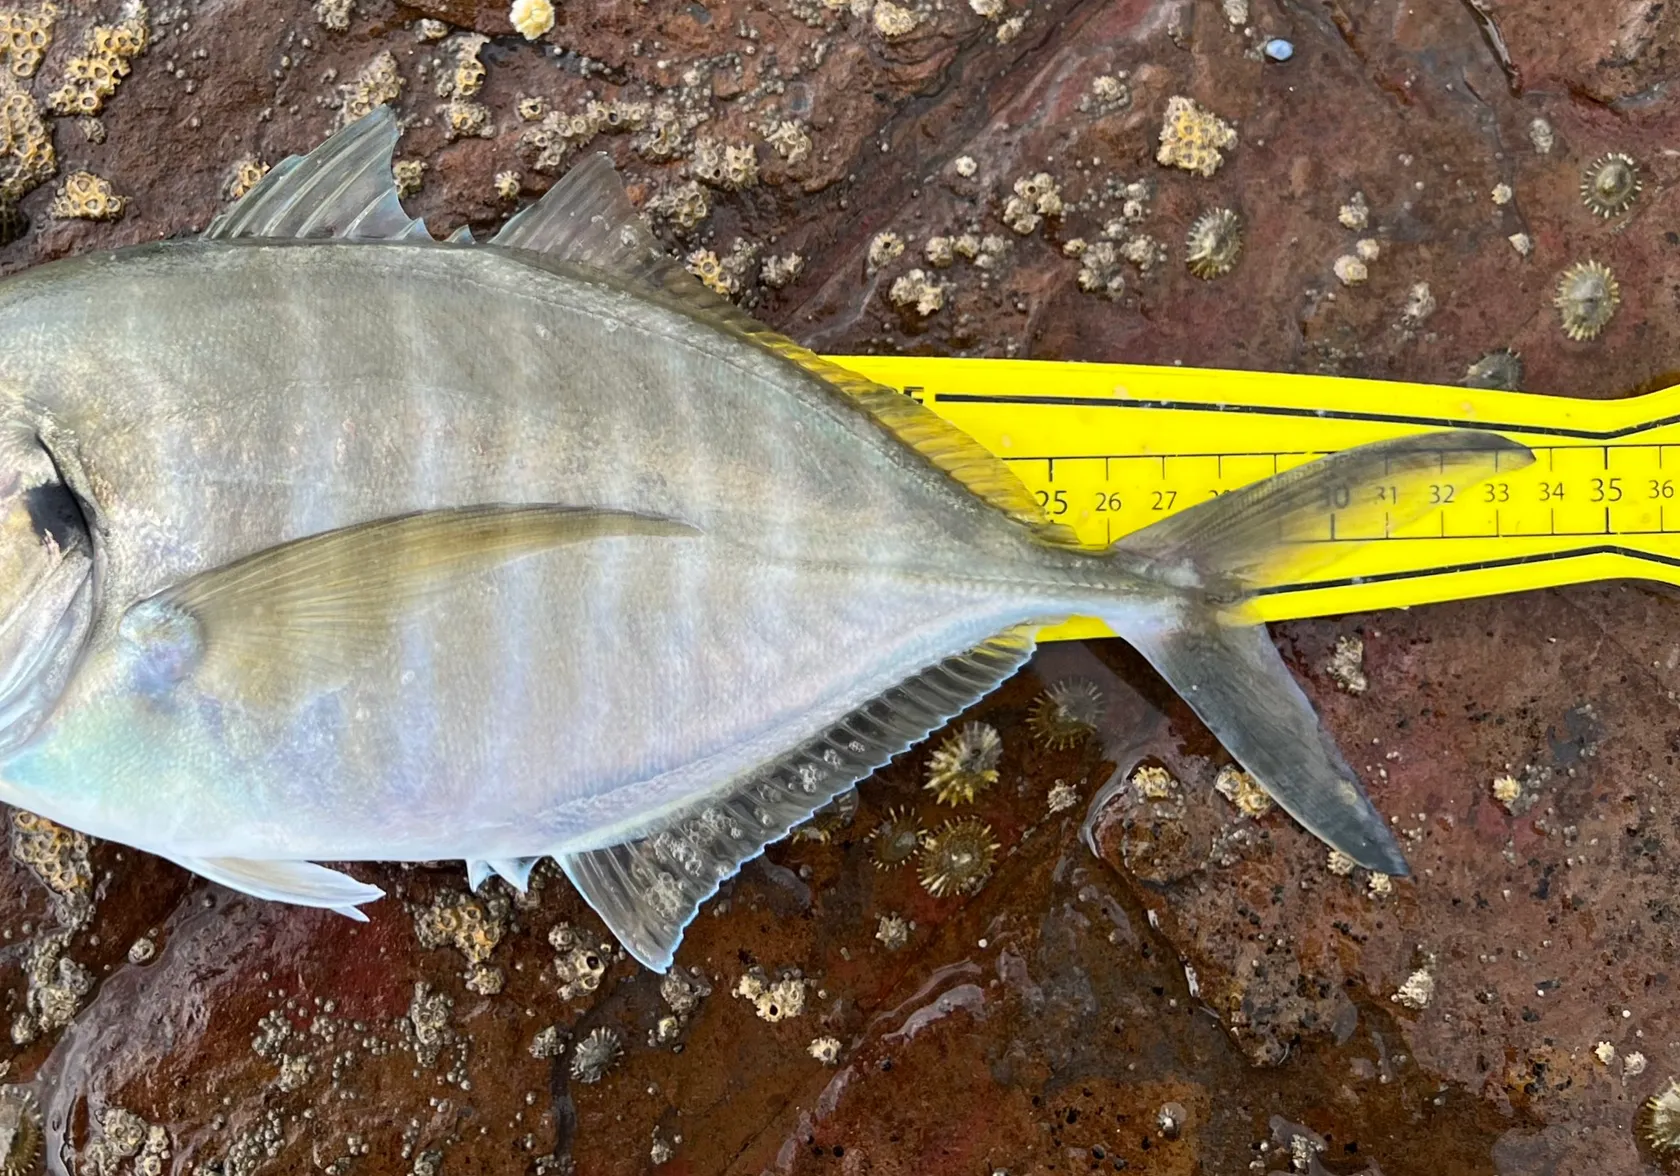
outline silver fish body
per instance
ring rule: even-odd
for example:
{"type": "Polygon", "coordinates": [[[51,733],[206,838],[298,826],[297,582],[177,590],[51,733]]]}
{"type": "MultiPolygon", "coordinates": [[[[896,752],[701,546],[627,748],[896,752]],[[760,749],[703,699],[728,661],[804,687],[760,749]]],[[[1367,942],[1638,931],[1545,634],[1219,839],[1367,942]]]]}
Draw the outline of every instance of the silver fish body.
{"type": "MultiPolygon", "coordinates": [[[[165,722],[194,735],[150,736],[142,773],[102,758],[124,747],[67,743],[52,771],[75,825],[162,851],[254,857],[523,857],[602,844],[708,781],[734,774],[827,726],[937,657],[969,647],[1026,618],[1067,613],[1082,555],[1046,552],[1025,530],[930,467],[823,384],[762,352],[721,346],[716,332],[677,311],[585,275],[505,252],[434,245],[187,244],[154,246],[41,271],[0,308],[0,333],[36,335],[25,361],[0,365],[0,382],[25,388],[75,448],[105,534],[100,595],[110,603],[62,709],[79,720],[149,729],[154,701],[127,683],[131,668],[114,618],[127,604],[261,548],[390,515],[483,503],[582,503],[691,524],[694,538],[608,540],[583,560],[570,548],[518,561],[413,611],[388,650],[330,698],[308,690],[283,708],[245,706],[239,698],[172,700],[165,722]]],[[[57,751],[51,727],[14,774],[57,751]]]]}
{"type": "Polygon", "coordinates": [[[1352,450],[1177,515],[1100,553],[1075,548],[999,462],[911,401],[842,373],[713,299],[663,259],[599,160],[584,164],[486,246],[433,242],[397,205],[388,170],[395,123],[379,113],[276,169],[200,241],[153,245],[43,266],[0,285],[0,538],[0,797],[80,829],[150,850],[252,893],[352,912],[380,892],[311,861],[462,859],[522,886],[533,861],[551,854],[637,958],[663,969],[699,903],[763,845],[987,692],[1030,655],[1035,626],[1071,614],[1100,615],[1141,649],[1258,780],[1310,829],[1373,868],[1404,871],[1397,847],[1243,599],[1326,549],[1288,543],[1368,484],[1419,486],[1451,465],[1472,480],[1531,458],[1503,439],[1453,432],[1352,450]]]}

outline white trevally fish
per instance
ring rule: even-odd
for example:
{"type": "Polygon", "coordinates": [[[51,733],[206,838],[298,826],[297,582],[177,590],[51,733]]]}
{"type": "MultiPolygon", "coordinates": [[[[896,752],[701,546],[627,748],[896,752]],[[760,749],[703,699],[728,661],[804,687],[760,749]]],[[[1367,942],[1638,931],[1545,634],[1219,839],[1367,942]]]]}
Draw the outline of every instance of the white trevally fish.
{"type": "Polygon", "coordinates": [[[434,241],[400,209],[389,173],[397,126],[383,109],[279,167],[200,237],[43,264],[0,285],[0,798],[261,896],[345,911],[382,892],[311,861],[466,859],[475,885],[492,870],[520,887],[537,859],[551,854],[629,950],[662,971],[699,904],[760,849],[992,689],[1030,656],[1036,625],[1072,614],[1100,616],[1141,650],[1259,782],[1308,829],[1370,868],[1405,873],[1399,850],[1243,600],[1255,589],[1331,560],[1337,545],[1300,543],[1330,512],[1398,523],[1428,513],[1423,486],[1446,470],[1472,481],[1533,459],[1519,444],[1475,432],[1443,432],[1348,451],[1186,511],[1098,553],[1076,547],[999,461],[910,399],[843,372],[714,298],[658,250],[601,155],[586,161],[485,245],[434,241]]]}

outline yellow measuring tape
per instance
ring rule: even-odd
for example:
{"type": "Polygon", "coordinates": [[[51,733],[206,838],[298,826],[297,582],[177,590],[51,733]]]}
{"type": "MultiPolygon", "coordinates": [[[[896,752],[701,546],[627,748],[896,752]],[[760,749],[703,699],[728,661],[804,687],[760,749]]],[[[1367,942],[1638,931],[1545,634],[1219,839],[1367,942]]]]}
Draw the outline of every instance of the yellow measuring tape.
{"type": "MultiPolygon", "coordinates": [[[[1448,476],[1427,489],[1437,509],[1415,524],[1397,528],[1369,523],[1354,532],[1332,530],[1328,539],[1347,548],[1345,556],[1310,581],[1270,589],[1257,603],[1260,616],[1276,620],[1396,607],[1617,577],[1638,577],[1680,584],[1680,388],[1616,401],[1586,401],[1517,393],[1318,376],[1058,362],[857,356],[834,361],[917,398],[1006,461],[1052,516],[1097,548],[1172,513],[1330,452],[1373,441],[1447,428],[1487,428],[1526,444],[1537,456],[1533,464],[1478,485],[1456,485],[1448,476]]],[[[1110,635],[1100,622],[1081,619],[1041,634],[1041,640],[1110,635]]]]}

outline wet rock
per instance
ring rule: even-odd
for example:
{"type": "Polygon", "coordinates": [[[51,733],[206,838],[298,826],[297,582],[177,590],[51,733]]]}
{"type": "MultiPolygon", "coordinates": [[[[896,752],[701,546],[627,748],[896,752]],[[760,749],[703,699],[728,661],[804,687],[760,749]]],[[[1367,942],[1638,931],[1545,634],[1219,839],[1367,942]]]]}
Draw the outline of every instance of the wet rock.
{"type": "MultiPolygon", "coordinates": [[[[642,1171],[656,1153],[695,1172],[1034,1171],[1054,1165],[1168,1172],[1306,1166],[1387,1172],[1641,1170],[1634,1110],[1673,1078],[1674,767],[1679,623],[1672,599],[1610,586],[1280,628],[1275,635],[1409,852],[1413,880],[1331,873],[1323,847],[1221,773],[1230,762],[1184,706],[1119,642],[1057,649],[930,743],[982,722],[1002,736],[997,778],[942,814],[922,785],[927,752],[904,757],[858,789],[855,816],[775,848],[703,909],[665,980],[636,969],[553,868],[539,867],[530,897],[465,893],[459,866],[366,869],[392,895],[362,928],[330,915],[231,898],[142,853],[56,834],[20,815],[0,875],[0,985],[7,991],[6,1079],[39,1089],[50,1153],[207,1172],[642,1171]],[[868,835],[889,821],[917,841],[950,818],[985,828],[989,873],[978,888],[923,889],[914,869],[881,870],[868,835]],[[1355,631],[1365,650],[1342,686],[1324,672],[1355,631]],[[589,1040],[617,1050],[592,1084],[573,1051],[589,1040]],[[1126,783],[1146,760],[1178,784],[1152,797],[1126,783]],[[799,1015],[762,1017],[761,998],[793,982],[799,1015]]],[[[514,33],[506,2],[154,5],[143,52],[124,54],[120,86],[94,70],[100,16],[70,5],[0,111],[0,268],[200,230],[238,188],[373,101],[396,102],[415,211],[437,230],[492,231],[586,151],[608,150],[675,254],[709,259],[715,286],[818,348],[1194,364],[1458,382],[1471,356],[1520,352],[1527,387],[1603,397],[1661,383],[1680,338],[1668,273],[1679,245],[1659,209],[1671,182],[1673,6],[1461,0],[1247,6],[1117,0],[886,6],[805,0],[562,4],[535,42],[514,33]],[[1621,302],[1595,338],[1569,339],[1553,308],[1557,274],[1589,255],[1614,272],[1621,302]],[[1175,95],[1222,120],[1218,169],[1157,162],[1175,95]],[[1179,252],[1199,216],[1217,206],[1241,215],[1242,263],[1210,283],[1179,252]],[[1582,169],[1615,154],[1635,160],[1645,190],[1606,220],[1582,202],[1582,169]],[[84,173],[125,198],[121,220],[52,217],[57,189],[84,173]],[[100,100],[97,122],[70,108],[84,90],[100,100]],[[1364,281],[1338,282],[1337,259],[1358,261],[1364,281]]]]}

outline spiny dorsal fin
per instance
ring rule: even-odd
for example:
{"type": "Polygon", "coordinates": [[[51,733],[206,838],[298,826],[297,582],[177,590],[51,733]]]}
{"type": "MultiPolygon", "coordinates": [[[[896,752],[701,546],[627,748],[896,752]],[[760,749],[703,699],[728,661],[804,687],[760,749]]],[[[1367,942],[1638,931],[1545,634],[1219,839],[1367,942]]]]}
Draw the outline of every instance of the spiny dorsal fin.
{"type": "Polygon", "coordinates": [[[535,204],[517,213],[489,243],[500,247],[525,250],[591,268],[660,293],[689,314],[759,346],[825,381],[871,416],[899,440],[989,504],[1033,527],[1044,540],[1058,545],[1078,546],[1072,531],[1047,519],[1033,496],[1005,464],[964,433],[909,397],[843,369],[760,323],[707,288],[664,251],[631,204],[607,154],[595,153],[575,166],[535,204]]]}
{"type": "Polygon", "coordinates": [[[205,239],[226,240],[238,238],[384,240],[431,239],[422,222],[407,215],[400,202],[392,172],[392,154],[400,131],[391,108],[382,106],[334,134],[306,155],[289,157],[274,167],[231,208],[217,216],[203,235],[205,239]]]}
{"type": "Polygon", "coordinates": [[[1010,630],[969,651],[934,664],[856,710],[821,735],[728,787],[724,793],[661,819],[623,843],[602,849],[562,855],[556,858],[572,882],[626,948],[645,966],[662,973],[669,968],[683,931],[704,902],[745,863],[829,802],[997,687],[1031,657],[1035,645],[1032,628],[1010,630]]]}

